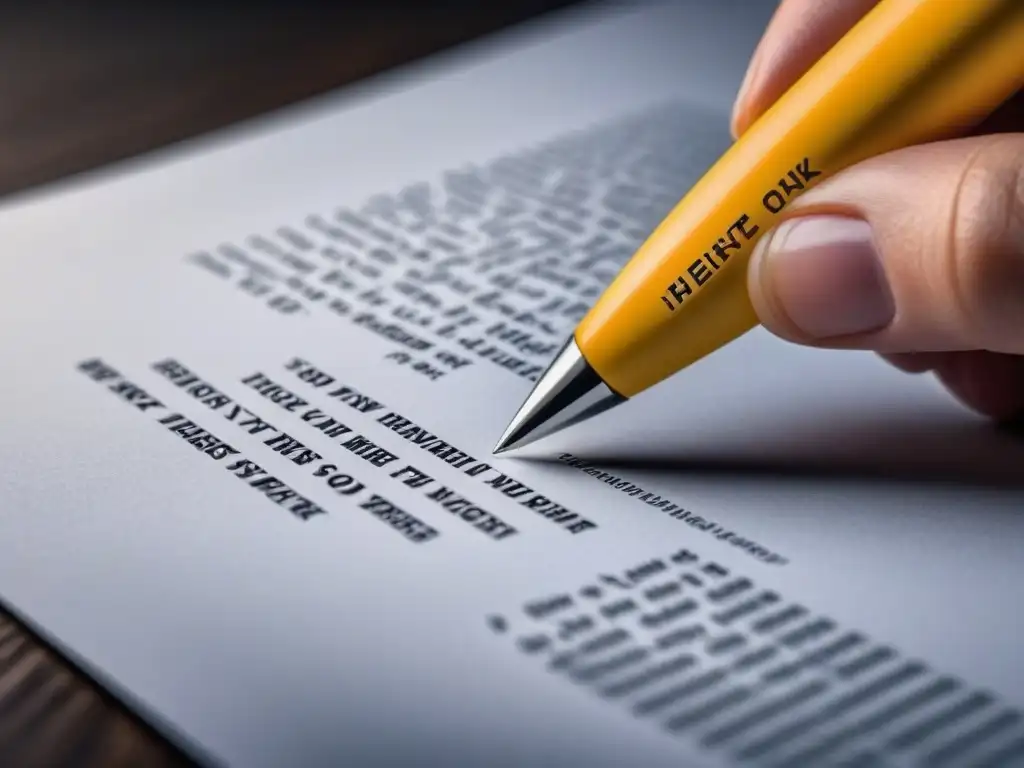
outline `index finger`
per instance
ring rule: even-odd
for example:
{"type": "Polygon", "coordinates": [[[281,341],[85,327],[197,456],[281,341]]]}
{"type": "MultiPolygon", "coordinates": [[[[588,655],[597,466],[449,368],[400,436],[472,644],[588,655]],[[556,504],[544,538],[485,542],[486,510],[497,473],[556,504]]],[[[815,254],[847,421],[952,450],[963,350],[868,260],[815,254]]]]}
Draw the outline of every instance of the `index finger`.
{"type": "Polygon", "coordinates": [[[734,105],[731,128],[734,137],[738,137],[880,0],[782,0],[756,50],[734,105]]]}

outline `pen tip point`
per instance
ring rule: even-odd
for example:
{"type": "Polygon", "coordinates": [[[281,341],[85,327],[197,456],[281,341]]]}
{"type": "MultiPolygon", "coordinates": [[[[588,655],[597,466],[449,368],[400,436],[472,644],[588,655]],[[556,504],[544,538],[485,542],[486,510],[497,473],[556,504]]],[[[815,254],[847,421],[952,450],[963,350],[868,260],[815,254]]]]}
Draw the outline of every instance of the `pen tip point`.
{"type": "Polygon", "coordinates": [[[585,359],[576,344],[574,337],[570,337],[561,351],[544,374],[539,379],[492,451],[492,455],[498,455],[524,446],[573,424],[586,419],[621,402],[625,399],[612,391],[585,359]]]}

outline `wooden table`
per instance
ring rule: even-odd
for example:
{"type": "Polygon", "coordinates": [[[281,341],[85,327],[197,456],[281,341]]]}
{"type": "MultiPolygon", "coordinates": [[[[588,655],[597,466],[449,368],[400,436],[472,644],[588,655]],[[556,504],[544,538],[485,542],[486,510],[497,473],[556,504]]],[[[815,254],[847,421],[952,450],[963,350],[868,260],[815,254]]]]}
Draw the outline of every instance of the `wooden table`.
{"type": "MultiPolygon", "coordinates": [[[[498,28],[543,10],[570,4],[565,0],[520,0],[488,3],[448,2],[437,8],[428,3],[354,9],[347,3],[252,0],[196,2],[72,2],[68,0],[35,0],[0,9],[0,195],[5,195],[150,150],[291,103],[498,28]]],[[[188,766],[187,759],[0,609],[0,765],[23,768],[67,766],[97,768],[188,766]]]]}

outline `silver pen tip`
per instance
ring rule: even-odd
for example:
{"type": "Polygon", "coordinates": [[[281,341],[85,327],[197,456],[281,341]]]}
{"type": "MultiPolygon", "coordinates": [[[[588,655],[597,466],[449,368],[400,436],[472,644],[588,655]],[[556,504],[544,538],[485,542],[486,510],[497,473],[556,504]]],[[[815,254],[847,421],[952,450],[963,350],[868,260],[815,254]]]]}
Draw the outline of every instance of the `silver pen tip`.
{"type": "Polygon", "coordinates": [[[610,389],[584,358],[574,339],[570,337],[561,351],[539,380],[502,435],[492,452],[496,455],[524,446],[591,417],[626,400],[610,389]]]}

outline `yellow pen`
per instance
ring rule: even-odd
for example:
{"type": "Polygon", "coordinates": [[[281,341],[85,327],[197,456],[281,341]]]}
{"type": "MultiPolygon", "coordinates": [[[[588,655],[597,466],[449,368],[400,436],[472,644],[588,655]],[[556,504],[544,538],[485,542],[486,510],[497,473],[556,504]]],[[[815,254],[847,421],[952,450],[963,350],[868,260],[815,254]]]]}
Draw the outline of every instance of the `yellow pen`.
{"type": "Polygon", "coordinates": [[[891,150],[963,134],[1024,86],[1024,0],[882,0],[735,142],[649,237],[587,314],[514,417],[493,451],[497,453],[520,447],[624,402],[756,327],[757,319],[746,288],[747,265],[755,243],[777,222],[793,198],[849,165],[891,150]]]}

